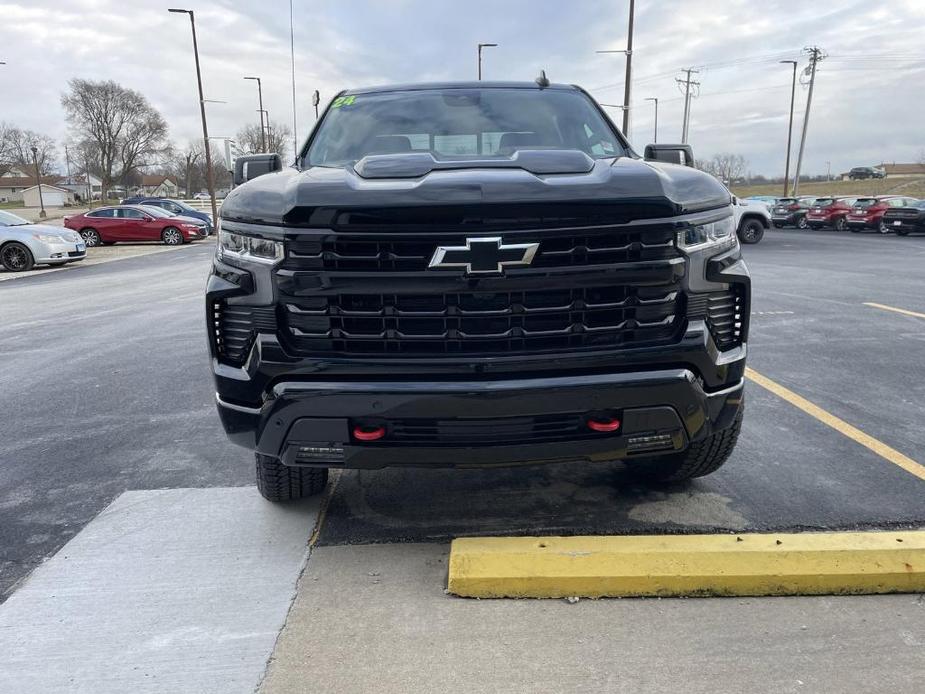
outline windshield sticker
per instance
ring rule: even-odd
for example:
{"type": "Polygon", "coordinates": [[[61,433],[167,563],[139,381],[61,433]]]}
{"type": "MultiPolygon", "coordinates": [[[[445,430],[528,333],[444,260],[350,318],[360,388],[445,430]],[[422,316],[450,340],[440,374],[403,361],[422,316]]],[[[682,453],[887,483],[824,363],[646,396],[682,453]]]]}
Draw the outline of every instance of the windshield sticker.
{"type": "Polygon", "coordinates": [[[332,103],[331,108],[340,108],[345,106],[349,106],[353,105],[356,99],[356,95],[350,95],[348,96],[341,96],[336,98],[332,103]]]}

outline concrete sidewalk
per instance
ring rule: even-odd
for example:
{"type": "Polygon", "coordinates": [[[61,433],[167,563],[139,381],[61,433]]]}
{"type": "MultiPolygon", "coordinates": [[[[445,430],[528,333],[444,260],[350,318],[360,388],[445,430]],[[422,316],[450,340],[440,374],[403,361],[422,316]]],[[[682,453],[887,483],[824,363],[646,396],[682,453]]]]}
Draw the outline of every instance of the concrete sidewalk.
{"type": "Polygon", "coordinates": [[[861,597],[583,600],[574,605],[562,600],[466,600],[445,595],[447,545],[391,545],[316,547],[300,582],[299,591],[277,645],[261,690],[263,694],[303,692],[628,692],[684,692],[688,693],[925,691],[925,598],[911,595],[861,597]]]}

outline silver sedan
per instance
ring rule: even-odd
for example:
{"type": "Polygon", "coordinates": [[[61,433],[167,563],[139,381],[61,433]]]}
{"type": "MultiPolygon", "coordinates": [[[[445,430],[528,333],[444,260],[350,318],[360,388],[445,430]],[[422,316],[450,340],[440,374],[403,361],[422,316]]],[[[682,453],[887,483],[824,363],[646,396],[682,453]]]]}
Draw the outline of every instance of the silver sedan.
{"type": "Polygon", "coordinates": [[[42,264],[55,266],[84,259],[86,255],[86,244],[78,234],[70,230],[48,225],[34,224],[16,215],[0,210],[0,263],[7,271],[18,272],[30,270],[34,265],[42,264]]]}

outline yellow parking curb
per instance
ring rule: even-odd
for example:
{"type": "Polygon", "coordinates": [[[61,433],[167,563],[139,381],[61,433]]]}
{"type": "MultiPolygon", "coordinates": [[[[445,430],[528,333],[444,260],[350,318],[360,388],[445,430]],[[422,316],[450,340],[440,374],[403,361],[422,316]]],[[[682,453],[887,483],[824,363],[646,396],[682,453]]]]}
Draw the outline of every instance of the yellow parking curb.
{"type": "Polygon", "coordinates": [[[452,543],[449,565],[448,592],[463,597],[488,598],[530,598],[662,596],[748,596],[821,594],[859,594],[925,592],[925,531],[828,533],[644,536],[482,538],[459,538],[452,543]]]}

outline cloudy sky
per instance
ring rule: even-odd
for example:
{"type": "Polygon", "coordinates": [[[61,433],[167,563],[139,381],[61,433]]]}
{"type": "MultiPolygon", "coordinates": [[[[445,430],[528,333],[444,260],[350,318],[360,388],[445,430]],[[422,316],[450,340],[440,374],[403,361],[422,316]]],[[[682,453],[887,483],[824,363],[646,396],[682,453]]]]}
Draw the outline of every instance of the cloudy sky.
{"type": "MultiPolygon", "coordinates": [[[[693,101],[690,140],[698,157],[726,151],[745,155],[752,173],[783,174],[791,72],[779,59],[799,59],[801,70],[808,64],[802,48],[815,43],[829,53],[818,72],[804,171],[824,174],[830,161],[833,173],[855,165],[915,161],[925,148],[925,52],[922,42],[925,0],[840,1],[766,0],[638,0],[636,22],[631,139],[639,150],[653,138],[653,106],[644,97],[659,97],[659,141],[680,141],[683,100],[675,82],[681,67],[699,67],[700,95],[693,101]]],[[[292,123],[288,0],[161,0],[25,0],[0,2],[0,82],[0,120],[46,133],[64,142],[68,135],[59,99],[70,78],[111,79],[144,93],[169,122],[172,140],[181,145],[201,134],[188,19],[165,11],[172,2],[195,10],[206,98],[222,100],[228,104],[207,104],[211,134],[231,137],[248,120],[258,121],[255,83],[242,80],[245,75],[262,76],[265,107],[273,119],[292,123]]],[[[326,102],[338,89],[383,83],[476,78],[476,43],[500,43],[484,52],[484,79],[533,79],[542,67],[553,81],[582,84],[602,103],[622,102],[623,55],[595,55],[595,50],[625,48],[628,0],[294,0],[298,130],[302,139],[313,121],[311,94],[317,88],[326,102]]],[[[794,137],[795,149],[808,90],[798,85],[794,137]]],[[[620,123],[620,111],[611,108],[612,117],[620,123]]]]}

